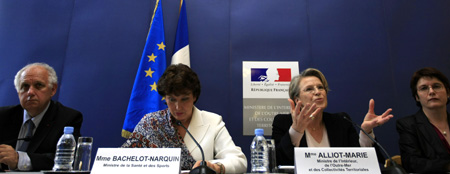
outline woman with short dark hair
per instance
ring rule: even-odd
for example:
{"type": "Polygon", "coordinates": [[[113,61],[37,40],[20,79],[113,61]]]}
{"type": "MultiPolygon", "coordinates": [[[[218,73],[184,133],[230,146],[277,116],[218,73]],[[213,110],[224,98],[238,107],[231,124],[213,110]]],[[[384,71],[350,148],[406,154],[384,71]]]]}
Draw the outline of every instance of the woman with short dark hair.
{"type": "Polygon", "coordinates": [[[449,91],[450,87],[447,77],[437,69],[431,67],[427,67],[419,70],[414,73],[410,82],[410,86],[412,95],[420,109],[413,115],[402,118],[397,121],[397,130],[399,134],[399,144],[403,168],[408,172],[413,173],[442,172],[450,172],[450,148],[449,144],[450,140],[449,119],[450,115],[447,111],[447,106],[450,96],[449,91]]]}
{"type": "Polygon", "coordinates": [[[140,147],[163,148],[181,148],[181,169],[188,170],[199,166],[202,159],[201,151],[190,136],[186,136],[186,130],[175,122],[180,121],[182,125],[188,129],[204,150],[207,166],[211,168],[220,174],[225,173],[245,173],[247,166],[247,160],[240,147],[236,146],[226,128],[221,116],[207,111],[200,110],[194,106],[199,97],[201,90],[201,86],[197,74],[186,65],[179,64],[169,66],[159,80],[157,86],[158,93],[164,98],[167,104],[168,108],[163,110],[147,114],[140,121],[127,141],[121,147],[140,147]]]}

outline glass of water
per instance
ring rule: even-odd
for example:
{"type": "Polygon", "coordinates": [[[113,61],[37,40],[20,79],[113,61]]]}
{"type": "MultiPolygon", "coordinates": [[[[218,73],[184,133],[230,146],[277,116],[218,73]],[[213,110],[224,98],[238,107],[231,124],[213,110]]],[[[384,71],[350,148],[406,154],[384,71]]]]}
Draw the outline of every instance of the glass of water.
{"type": "Polygon", "coordinates": [[[74,163],[74,168],[72,169],[79,171],[89,171],[90,169],[91,157],[92,145],[93,141],[93,137],[79,137],[78,139],[78,143],[76,151],[74,163]]]}
{"type": "Polygon", "coordinates": [[[276,163],[276,151],[274,139],[266,139],[268,148],[269,150],[269,166],[270,172],[275,173],[279,172],[278,171],[278,169],[276,163]]]}

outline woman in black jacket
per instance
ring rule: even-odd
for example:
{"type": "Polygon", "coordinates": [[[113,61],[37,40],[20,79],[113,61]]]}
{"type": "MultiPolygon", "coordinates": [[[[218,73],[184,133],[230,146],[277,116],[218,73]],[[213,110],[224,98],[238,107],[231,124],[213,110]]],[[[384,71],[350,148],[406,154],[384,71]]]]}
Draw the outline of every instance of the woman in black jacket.
{"type": "Polygon", "coordinates": [[[403,168],[408,172],[420,173],[437,172],[450,172],[450,148],[449,144],[450,140],[449,119],[450,116],[446,106],[449,102],[449,82],[446,76],[436,69],[430,67],[426,67],[415,72],[411,80],[410,85],[411,91],[416,103],[420,108],[418,112],[413,115],[397,120],[397,130],[399,134],[399,144],[403,168]]]}

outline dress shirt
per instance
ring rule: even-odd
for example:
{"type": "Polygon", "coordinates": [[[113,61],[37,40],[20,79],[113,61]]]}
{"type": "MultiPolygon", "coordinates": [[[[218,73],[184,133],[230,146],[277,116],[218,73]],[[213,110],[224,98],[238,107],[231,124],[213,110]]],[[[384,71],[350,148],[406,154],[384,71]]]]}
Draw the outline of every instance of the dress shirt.
{"type": "MultiPolygon", "coordinates": [[[[33,131],[33,136],[43,117],[50,105],[50,101],[44,111],[34,117],[32,117],[28,114],[26,110],[24,110],[23,118],[23,122],[18,138],[23,138],[25,137],[28,130],[27,126],[24,126],[26,121],[30,119],[34,122],[35,127],[33,131]]],[[[19,156],[17,168],[24,171],[32,170],[32,167],[30,158],[27,153],[28,152],[17,151],[17,152],[19,156]]],[[[22,145],[23,141],[17,141],[16,147],[16,151],[22,145]]]]}

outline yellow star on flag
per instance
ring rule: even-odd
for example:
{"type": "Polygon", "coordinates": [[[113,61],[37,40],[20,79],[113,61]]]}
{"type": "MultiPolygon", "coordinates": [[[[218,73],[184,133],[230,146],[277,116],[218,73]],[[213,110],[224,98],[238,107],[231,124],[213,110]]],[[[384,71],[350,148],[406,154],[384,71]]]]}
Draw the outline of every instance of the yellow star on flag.
{"type": "Polygon", "coordinates": [[[158,56],[155,56],[152,52],[152,55],[146,57],[150,58],[149,59],[148,63],[149,62],[151,61],[155,62],[155,58],[158,56]]]}
{"type": "Polygon", "coordinates": [[[155,81],[153,84],[154,85],[150,85],[151,87],[151,91],[154,91],[152,90],[157,91],[157,86],[155,81]]]}
{"type": "Polygon", "coordinates": [[[144,71],[146,72],[146,76],[144,77],[150,76],[152,79],[152,74],[156,71],[152,71],[150,67],[149,70],[144,71]]]}
{"type": "Polygon", "coordinates": [[[159,48],[157,49],[160,50],[160,49],[164,50],[166,46],[165,46],[163,42],[160,43],[162,44],[157,44],[159,48]]]}

